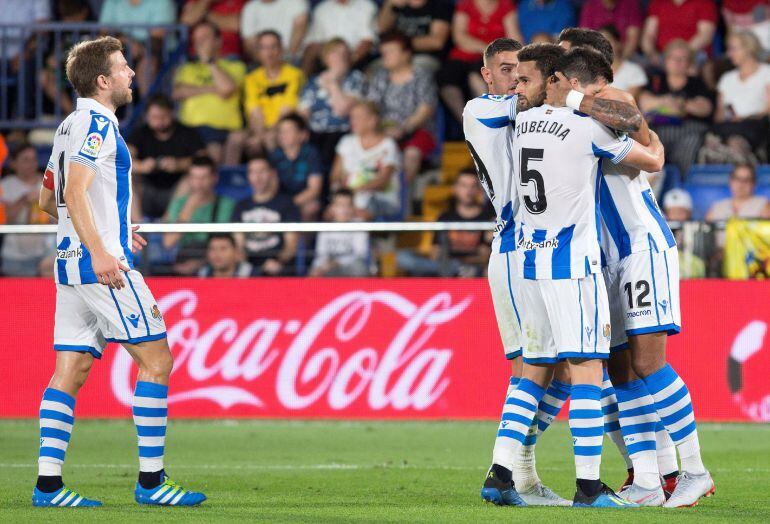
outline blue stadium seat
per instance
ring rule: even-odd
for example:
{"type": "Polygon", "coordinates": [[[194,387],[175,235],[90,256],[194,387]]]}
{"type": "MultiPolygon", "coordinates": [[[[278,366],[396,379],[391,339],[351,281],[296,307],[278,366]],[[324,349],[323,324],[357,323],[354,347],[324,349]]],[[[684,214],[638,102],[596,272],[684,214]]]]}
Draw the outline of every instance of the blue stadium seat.
{"type": "Polygon", "coordinates": [[[219,195],[226,196],[234,199],[236,202],[247,198],[251,196],[252,191],[247,179],[246,170],[246,166],[228,166],[219,168],[219,181],[216,190],[219,195]]]}
{"type": "Polygon", "coordinates": [[[48,161],[52,152],[52,146],[46,145],[41,145],[34,148],[36,149],[38,164],[41,170],[45,170],[48,161]]]}
{"type": "Polygon", "coordinates": [[[764,184],[762,185],[758,185],[756,189],[756,194],[767,198],[770,199],[770,184],[764,184]]]}
{"type": "Polygon", "coordinates": [[[726,185],[733,168],[733,164],[710,164],[706,165],[693,165],[690,169],[685,179],[689,183],[693,183],[699,185],[726,185]]]}
{"type": "Polygon", "coordinates": [[[668,164],[664,166],[665,176],[663,180],[663,184],[660,193],[662,202],[662,196],[671,189],[682,187],[682,177],[679,168],[674,165],[668,164]]]}
{"type": "Polygon", "coordinates": [[[770,186],[770,164],[764,164],[757,166],[756,170],[757,178],[757,182],[759,186],[770,186]]]}
{"type": "Polygon", "coordinates": [[[409,205],[409,190],[405,174],[402,170],[397,175],[400,180],[400,193],[399,197],[400,201],[400,211],[392,215],[383,216],[377,219],[378,222],[393,222],[404,221],[408,213],[409,205]]]}
{"type": "Polygon", "coordinates": [[[693,220],[700,220],[704,218],[709,209],[716,201],[730,197],[730,192],[726,183],[722,185],[710,184],[699,184],[688,181],[683,186],[691,195],[693,202],[693,220]]]}

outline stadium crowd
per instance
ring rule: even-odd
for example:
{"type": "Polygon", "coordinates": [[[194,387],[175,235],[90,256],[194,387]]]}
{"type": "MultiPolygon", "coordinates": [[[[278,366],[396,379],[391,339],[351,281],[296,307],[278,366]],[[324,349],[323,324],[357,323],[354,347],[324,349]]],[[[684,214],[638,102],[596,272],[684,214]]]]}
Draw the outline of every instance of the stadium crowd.
{"type": "MultiPolygon", "coordinates": [[[[132,153],[135,190],[133,220],[189,223],[396,220],[411,218],[456,222],[494,219],[462,145],[460,122],[465,101],[487,90],[479,73],[484,46],[494,38],[511,37],[524,43],[557,41],[562,29],[578,26],[600,30],[613,46],[615,85],[631,92],[667,150],[667,170],[651,175],[667,219],[721,221],[731,217],[770,218],[769,187],[758,187],[757,166],[768,163],[770,155],[770,0],[456,0],[321,0],[3,0],[0,26],[52,21],[131,26],[120,33],[136,72],[135,96],[144,117],[124,133],[132,153]],[[729,165],[729,199],[714,202],[704,217],[692,215],[699,204],[685,188],[690,172],[702,164],[729,165]],[[189,26],[189,48],[170,74],[172,88],[164,92],[153,79],[164,71],[163,50],[179,45],[166,32],[174,24],[189,26]]],[[[396,238],[360,233],[167,234],[154,240],[145,256],[151,274],[217,276],[293,275],[363,276],[377,274],[476,276],[484,274],[491,236],[482,232],[455,232],[396,238]]],[[[44,168],[45,141],[21,129],[0,129],[0,224],[47,223],[36,202],[44,168]]],[[[15,112],[19,85],[8,81],[23,72],[42,90],[44,110],[70,112],[74,95],[57,63],[79,36],[65,30],[60,40],[45,40],[43,68],[35,69],[36,46],[8,30],[0,48],[6,109],[15,112]]],[[[3,275],[48,275],[53,271],[53,242],[46,236],[9,235],[0,240],[3,275]]],[[[685,261],[682,276],[705,276],[704,260],[685,261]]]]}

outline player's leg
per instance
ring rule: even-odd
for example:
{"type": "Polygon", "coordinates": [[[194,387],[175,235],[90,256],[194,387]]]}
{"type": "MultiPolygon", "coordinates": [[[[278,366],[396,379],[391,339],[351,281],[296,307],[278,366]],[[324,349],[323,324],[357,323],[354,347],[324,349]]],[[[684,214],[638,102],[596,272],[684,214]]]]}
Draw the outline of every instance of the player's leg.
{"type": "Polygon", "coordinates": [[[95,318],[71,286],[57,285],[57,297],[54,336],[54,348],[56,352],[56,365],[54,373],[43,395],[40,407],[40,437],[37,484],[33,492],[33,505],[45,507],[85,507],[102,505],[99,501],[88,499],[65,487],[62,478],[62,469],[75,420],[74,415],[77,394],[87,378],[95,356],[99,357],[105,344],[99,337],[95,318]]]}

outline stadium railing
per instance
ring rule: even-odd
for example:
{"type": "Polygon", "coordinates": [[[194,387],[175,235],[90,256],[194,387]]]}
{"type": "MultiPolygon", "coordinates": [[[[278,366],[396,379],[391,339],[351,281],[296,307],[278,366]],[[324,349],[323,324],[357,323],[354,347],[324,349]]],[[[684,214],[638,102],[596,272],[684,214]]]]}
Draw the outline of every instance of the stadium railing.
{"type": "MultiPolygon", "coordinates": [[[[136,56],[157,57],[157,68],[145,68],[145,83],[148,87],[146,95],[152,94],[160,89],[169,90],[173,67],[185,57],[188,44],[188,27],[184,25],[160,25],[126,24],[118,26],[105,25],[97,23],[46,23],[42,24],[18,25],[0,24],[0,128],[30,129],[35,128],[56,128],[64,117],[59,97],[49,102],[53,104],[53,115],[45,113],[45,94],[38,77],[39,72],[49,67],[47,63],[49,56],[53,57],[53,73],[62,96],[67,96],[71,93],[62,87],[61,79],[65,79],[66,45],[87,38],[94,38],[104,34],[123,35],[135,31],[162,29],[165,34],[162,45],[154,45],[152,39],[148,37],[142,43],[130,38],[123,39],[126,59],[133,68],[136,56]],[[9,45],[20,46],[20,57],[16,71],[12,71],[11,57],[7,57],[9,45]]],[[[134,103],[128,105],[122,114],[122,124],[128,131],[141,112],[142,104],[136,96],[134,103]]]]}

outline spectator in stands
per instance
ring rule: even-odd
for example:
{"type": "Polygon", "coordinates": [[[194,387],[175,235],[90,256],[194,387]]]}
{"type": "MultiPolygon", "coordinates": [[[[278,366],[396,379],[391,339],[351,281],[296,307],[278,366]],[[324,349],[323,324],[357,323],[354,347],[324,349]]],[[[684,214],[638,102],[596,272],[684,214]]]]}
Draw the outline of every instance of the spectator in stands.
{"type": "MultiPolygon", "coordinates": [[[[665,195],[663,201],[663,208],[666,219],[670,222],[686,222],[691,219],[693,206],[691,195],[686,190],[679,188],[675,188],[668,191],[665,195]]],[[[679,274],[682,279],[704,278],[706,275],[706,266],[704,261],[693,253],[691,246],[682,246],[681,229],[678,228],[673,230],[679,247],[678,251],[679,265],[679,274]]]]}
{"type": "Polygon", "coordinates": [[[641,47],[649,62],[654,65],[661,65],[661,54],[673,40],[684,40],[692,52],[696,55],[701,52],[710,53],[718,19],[716,3],[712,0],[652,0],[649,5],[648,12],[642,35],[641,47]]]}
{"type": "Polygon", "coordinates": [[[524,43],[531,43],[535,34],[544,33],[556,37],[564,28],[577,26],[577,17],[573,3],[569,0],[520,0],[517,6],[516,19],[517,29],[516,34],[522,35],[512,37],[524,43]]]}
{"type": "Polygon", "coordinates": [[[221,35],[221,56],[232,59],[240,59],[242,55],[240,32],[240,16],[246,0],[187,0],[184,4],[180,16],[180,23],[193,27],[203,22],[207,22],[215,26],[221,35]]]}
{"type": "Polygon", "coordinates": [[[310,7],[308,0],[251,0],[246,3],[241,14],[240,28],[244,46],[248,54],[252,60],[259,61],[259,35],[265,31],[272,30],[279,34],[281,40],[286,47],[285,51],[287,60],[292,61],[298,57],[308,28],[310,7]]]}
{"type": "Polygon", "coordinates": [[[343,137],[337,145],[336,156],[331,176],[332,191],[343,187],[349,189],[354,193],[354,202],[358,218],[368,220],[390,216],[401,212],[399,171],[401,163],[398,146],[394,139],[384,134],[380,127],[380,114],[377,105],[370,101],[359,102],[352,108],[350,117],[352,133],[343,137]]]}
{"type": "MultiPolygon", "coordinates": [[[[310,276],[340,277],[338,276],[361,277],[370,275],[369,262],[370,253],[369,244],[369,234],[365,232],[340,232],[324,231],[317,234],[315,256],[310,272],[310,276]]],[[[353,203],[353,192],[342,188],[333,194],[328,210],[328,215],[333,222],[340,223],[347,223],[354,220],[355,210],[353,203]]]]}
{"type": "MultiPolygon", "coordinates": [[[[23,144],[15,149],[11,156],[10,165],[13,174],[8,175],[0,179],[0,205],[4,205],[7,224],[46,224],[50,222],[48,215],[39,208],[38,199],[43,177],[38,165],[36,149],[31,144],[23,144]]],[[[3,240],[1,255],[2,261],[2,273],[7,276],[38,276],[38,266],[56,247],[50,235],[31,235],[7,235],[3,240]]]]}
{"type": "Polygon", "coordinates": [[[729,184],[731,197],[726,199],[715,202],[706,214],[706,221],[711,222],[723,221],[733,217],[750,219],[755,218],[770,219],[770,201],[763,196],[755,195],[756,183],[756,173],[754,167],[749,164],[737,164],[730,175],[729,184]]]}
{"type": "Polygon", "coordinates": [[[132,171],[138,191],[134,192],[134,199],[140,201],[141,215],[155,219],[160,218],[165,213],[181,179],[190,167],[194,156],[205,153],[205,145],[196,130],[179,123],[174,117],[172,101],[163,94],[155,94],[147,101],[144,125],[136,128],[128,138],[127,142],[133,158],[132,171]]]}
{"type": "MultiPolygon", "coordinates": [[[[423,257],[410,250],[398,250],[397,261],[400,269],[413,276],[452,276],[475,277],[483,275],[490,255],[491,232],[481,231],[440,231],[434,238],[434,243],[429,257],[423,257]]],[[[449,210],[439,216],[438,222],[460,222],[489,221],[494,219],[494,211],[488,206],[482,204],[483,200],[478,178],[473,168],[466,168],[459,173],[453,188],[453,199],[449,210]]]]}
{"type": "Polygon", "coordinates": [[[315,7],[312,16],[312,21],[306,40],[307,45],[303,56],[302,69],[308,76],[317,70],[319,55],[324,44],[332,39],[339,38],[345,40],[352,52],[352,63],[356,66],[361,66],[369,58],[376,40],[376,20],[378,8],[376,4],[370,0],[324,0],[315,7]]]}
{"type": "MultiPolygon", "coordinates": [[[[134,25],[162,25],[173,24],[176,20],[176,7],[171,0],[104,0],[99,17],[99,23],[108,26],[113,26],[107,33],[114,34],[122,24],[134,25]]],[[[140,93],[146,93],[155,78],[158,68],[157,58],[162,49],[163,41],[166,31],[160,28],[150,29],[133,28],[125,31],[121,37],[127,50],[131,57],[136,74],[135,79],[140,93]]]]}
{"type": "Polygon", "coordinates": [[[366,85],[366,78],[361,71],[351,70],[350,51],[344,40],[336,38],[323,45],[322,58],[325,70],[309,79],[302,92],[298,111],[308,120],[311,131],[310,141],[319,150],[324,173],[330,172],[334,158],[336,146],[342,136],[350,131],[349,112],[355,102],[363,97],[366,85]]]}
{"type": "Polygon", "coordinates": [[[640,109],[646,114],[651,126],[658,134],[666,149],[667,162],[676,164],[682,173],[686,173],[693,162],[708,128],[713,108],[713,95],[699,77],[689,76],[688,72],[693,64],[693,51],[684,40],[674,40],[666,46],[663,72],[651,75],[649,83],[641,94],[639,100],[640,109]]]}
{"type": "Polygon", "coordinates": [[[766,51],[770,51],[770,2],[767,0],[722,0],[720,4],[722,16],[726,26],[728,36],[736,31],[744,30],[753,32],[759,38],[762,48],[766,51]]]}
{"type": "Polygon", "coordinates": [[[717,107],[715,117],[716,124],[715,131],[732,150],[743,156],[745,162],[754,151],[767,144],[770,127],[768,119],[770,112],[770,64],[761,63],[762,50],[758,39],[752,32],[736,31],[727,39],[727,53],[735,68],[721,76],[717,86],[717,107]]]}
{"type": "MultiPolygon", "coordinates": [[[[296,110],[299,100],[299,95],[305,80],[302,71],[284,61],[281,36],[273,30],[267,30],[257,36],[259,62],[261,66],[246,76],[244,83],[244,108],[248,121],[249,135],[246,141],[247,156],[254,156],[275,148],[275,125],[282,116],[296,110]]],[[[238,163],[239,158],[232,158],[232,163],[238,163]]]]}
{"type": "Polygon", "coordinates": [[[441,96],[450,112],[458,122],[462,122],[462,112],[467,100],[486,92],[487,87],[480,74],[480,69],[483,65],[483,53],[488,43],[495,39],[505,37],[521,40],[516,21],[516,14],[513,4],[508,0],[459,0],[455,7],[451,28],[452,32],[453,47],[437,76],[441,96]]]}
{"type": "Polygon", "coordinates": [[[441,62],[448,52],[448,48],[453,7],[449,0],[385,0],[378,17],[378,29],[380,34],[385,34],[392,31],[397,31],[404,34],[410,39],[411,47],[414,53],[413,61],[415,66],[435,73],[440,69],[441,62]]]}
{"type": "Polygon", "coordinates": [[[648,78],[643,68],[637,64],[625,58],[618,30],[612,25],[606,25],[601,28],[601,33],[610,43],[612,47],[614,59],[612,65],[614,80],[612,85],[618,88],[629,92],[636,98],[638,98],[642,90],[648,83],[648,78]]]}
{"type": "MultiPolygon", "coordinates": [[[[252,196],[238,203],[232,215],[232,222],[255,223],[268,223],[299,222],[300,215],[290,196],[280,192],[280,185],[276,171],[266,158],[257,157],[248,162],[248,179],[253,191],[252,196]]],[[[298,242],[298,233],[248,233],[237,235],[239,244],[243,246],[248,261],[254,266],[257,275],[284,276],[294,274],[298,242]]]]}
{"type": "Polygon", "coordinates": [[[609,25],[614,27],[618,42],[615,58],[622,61],[631,58],[635,53],[639,46],[644,16],[638,0],[587,0],[582,7],[579,26],[585,28],[599,30],[609,25]]]}
{"type": "Polygon", "coordinates": [[[410,39],[401,33],[390,33],[382,37],[380,48],[384,68],[376,73],[372,80],[366,97],[378,104],[382,118],[382,123],[386,134],[398,142],[403,152],[403,164],[406,177],[410,183],[419,174],[423,161],[436,147],[434,124],[433,118],[437,103],[436,87],[429,72],[415,67],[412,62],[412,54],[410,39]]]}
{"type": "MultiPolygon", "coordinates": [[[[193,159],[187,177],[190,193],[173,198],[167,213],[167,220],[171,223],[229,223],[236,203],[230,198],[217,195],[215,189],[218,179],[216,165],[213,160],[206,156],[198,156],[193,159]]],[[[177,248],[177,261],[173,268],[176,273],[182,275],[195,275],[205,262],[205,253],[208,237],[208,233],[165,233],[162,243],[166,249],[177,248]]]]}
{"type": "Polygon", "coordinates": [[[198,277],[233,278],[243,278],[254,276],[254,267],[247,261],[240,260],[240,252],[233,233],[213,233],[209,236],[206,251],[206,257],[207,263],[198,272],[198,277]]]}
{"type": "Polygon", "coordinates": [[[212,22],[203,22],[192,31],[192,41],[198,58],[179,67],[174,77],[173,99],[180,102],[179,119],[182,124],[196,128],[205,142],[209,156],[218,163],[223,160],[223,145],[232,131],[239,130],[244,126],[241,111],[240,90],[245,74],[245,66],[243,62],[220,58],[221,43],[219,29],[212,22]]]}
{"type": "Polygon", "coordinates": [[[323,173],[319,155],[315,147],[308,143],[309,135],[306,121],[296,113],[291,113],[279,119],[277,138],[278,146],[269,156],[270,163],[278,173],[279,183],[281,192],[291,197],[294,204],[300,211],[302,220],[309,221],[317,220],[320,209],[320,198],[323,185],[323,173]]]}

